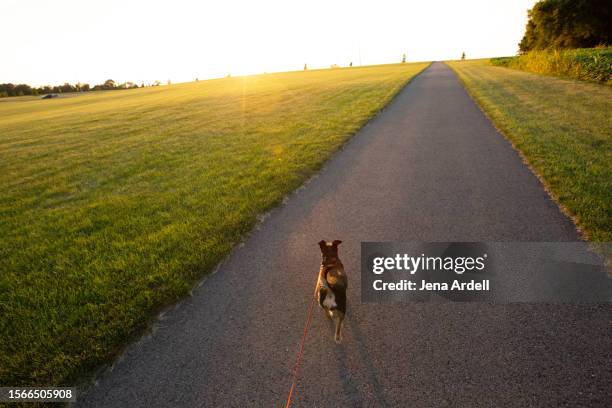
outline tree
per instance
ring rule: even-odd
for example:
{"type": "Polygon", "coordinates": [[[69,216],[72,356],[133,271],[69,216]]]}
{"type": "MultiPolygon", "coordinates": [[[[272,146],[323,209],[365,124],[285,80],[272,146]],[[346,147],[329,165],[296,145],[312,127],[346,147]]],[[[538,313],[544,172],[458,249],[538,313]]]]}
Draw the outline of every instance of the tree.
{"type": "Polygon", "coordinates": [[[21,96],[27,95],[31,95],[32,93],[32,89],[29,85],[23,84],[19,84],[14,87],[14,95],[21,96]]]}
{"type": "Polygon", "coordinates": [[[406,54],[404,53],[402,57],[402,63],[405,63],[406,61],[406,54]]]}
{"type": "Polygon", "coordinates": [[[98,84],[94,86],[91,90],[93,91],[104,90],[110,90],[119,89],[116,84],[114,80],[110,79],[108,79],[102,84],[98,84]]]}
{"type": "Polygon", "coordinates": [[[520,53],[532,50],[549,49],[583,48],[592,47],[602,44],[612,44],[612,24],[608,23],[612,20],[612,0],[539,0],[528,13],[529,18],[524,36],[519,44],[520,53]]]}
{"type": "Polygon", "coordinates": [[[59,87],[62,93],[76,92],[77,88],[68,83],[65,83],[59,87]]]}
{"type": "Polygon", "coordinates": [[[465,52],[462,52],[461,59],[462,61],[465,60],[466,57],[465,52]]]}
{"type": "Polygon", "coordinates": [[[15,85],[11,83],[0,84],[0,89],[7,97],[10,96],[15,96],[13,92],[14,92],[15,85]]]}
{"type": "Polygon", "coordinates": [[[102,86],[102,89],[114,89],[116,88],[116,84],[114,80],[110,79],[107,79],[102,86]]]}

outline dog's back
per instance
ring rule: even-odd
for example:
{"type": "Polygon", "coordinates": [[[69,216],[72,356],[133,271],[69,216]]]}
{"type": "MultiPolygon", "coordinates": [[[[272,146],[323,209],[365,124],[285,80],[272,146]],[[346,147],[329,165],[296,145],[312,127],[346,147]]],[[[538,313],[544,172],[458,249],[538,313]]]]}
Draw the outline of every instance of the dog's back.
{"type": "Polygon", "coordinates": [[[343,313],[346,313],[346,292],[348,284],[342,263],[339,261],[326,271],[325,276],[326,281],[329,288],[333,294],[335,299],[335,309],[343,313]]]}

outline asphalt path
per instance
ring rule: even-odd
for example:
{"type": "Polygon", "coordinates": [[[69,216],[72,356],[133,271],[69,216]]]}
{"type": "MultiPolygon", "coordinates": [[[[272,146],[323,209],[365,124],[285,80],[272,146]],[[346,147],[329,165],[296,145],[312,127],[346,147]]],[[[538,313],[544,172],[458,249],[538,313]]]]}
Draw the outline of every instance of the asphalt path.
{"type": "Polygon", "coordinates": [[[395,99],[332,158],[318,176],[288,198],[283,206],[273,210],[241,246],[185,300],[163,316],[150,334],[128,348],[119,361],[79,397],[78,407],[282,407],[291,383],[291,374],[320,261],[317,241],[341,239],[340,253],[349,277],[348,312],[342,345],[333,343],[333,327],[317,309],[307,341],[294,401],[294,407],[417,407],[610,406],[612,402],[612,307],[608,305],[443,303],[360,304],[360,241],[578,241],[574,225],[559,209],[508,142],[494,128],[446,65],[436,62],[401,91],[395,99]]]}

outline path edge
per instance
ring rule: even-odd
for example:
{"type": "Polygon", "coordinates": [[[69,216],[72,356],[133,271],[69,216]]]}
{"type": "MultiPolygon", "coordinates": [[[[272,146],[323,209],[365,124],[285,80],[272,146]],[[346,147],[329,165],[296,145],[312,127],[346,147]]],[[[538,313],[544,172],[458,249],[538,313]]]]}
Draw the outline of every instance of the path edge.
{"type": "Polygon", "coordinates": [[[528,158],[516,145],[508,135],[511,132],[502,128],[496,123],[485,109],[478,96],[471,91],[459,74],[447,61],[442,61],[453,73],[459,81],[466,93],[495,129],[508,143],[521,159],[523,163],[528,169],[539,181],[542,187],[552,202],[554,202],[562,214],[571,221],[580,239],[586,242],[590,242],[590,235],[580,224],[579,217],[571,212],[559,199],[556,193],[550,187],[544,177],[540,175],[538,171],[533,166],[528,158]]]}

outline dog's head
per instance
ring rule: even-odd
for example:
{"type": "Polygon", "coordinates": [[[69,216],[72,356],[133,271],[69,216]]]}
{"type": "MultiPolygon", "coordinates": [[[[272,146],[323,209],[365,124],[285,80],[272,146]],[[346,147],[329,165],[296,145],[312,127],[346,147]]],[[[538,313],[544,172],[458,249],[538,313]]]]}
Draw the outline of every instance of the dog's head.
{"type": "Polygon", "coordinates": [[[338,258],[338,245],[343,242],[339,240],[335,240],[331,242],[323,240],[321,240],[318,244],[321,250],[322,260],[323,258],[323,263],[328,263],[336,261],[338,258]]]}

